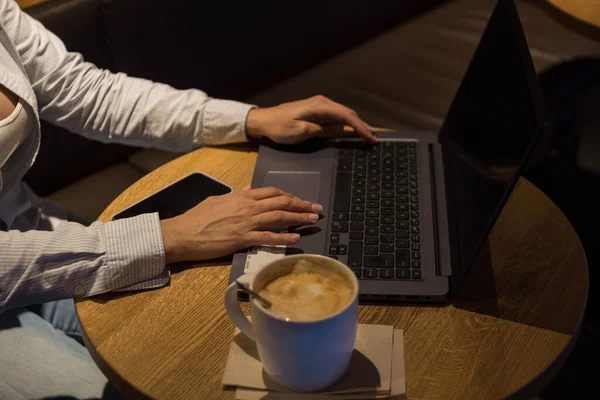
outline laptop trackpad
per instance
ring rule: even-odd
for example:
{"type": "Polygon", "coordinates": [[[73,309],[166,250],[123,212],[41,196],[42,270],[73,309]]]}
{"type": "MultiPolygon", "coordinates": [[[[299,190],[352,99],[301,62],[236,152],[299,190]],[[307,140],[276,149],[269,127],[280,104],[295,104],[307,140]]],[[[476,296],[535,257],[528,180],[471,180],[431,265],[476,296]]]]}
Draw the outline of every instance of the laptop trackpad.
{"type": "Polygon", "coordinates": [[[311,172],[303,171],[293,172],[295,171],[269,171],[265,176],[263,182],[263,187],[268,187],[273,186],[285,191],[303,200],[318,203],[319,195],[319,191],[321,176],[320,172],[316,171],[311,172]]]}

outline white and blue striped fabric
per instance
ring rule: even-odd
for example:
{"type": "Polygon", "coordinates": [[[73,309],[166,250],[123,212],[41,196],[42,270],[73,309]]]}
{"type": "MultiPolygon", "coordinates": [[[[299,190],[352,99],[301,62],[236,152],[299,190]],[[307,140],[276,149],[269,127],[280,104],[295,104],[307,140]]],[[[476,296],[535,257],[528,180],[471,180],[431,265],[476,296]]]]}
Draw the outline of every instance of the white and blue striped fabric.
{"type": "Polygon", "coordinates": [[[25,134],[19,131],[26,139],[1,137],[14,133],[15,129],[0,129],[0,143],[21,143],[6,160],[0,160],[0,312],[13,307],[67,298],[88,296],[114,290],[131,290],[152,288],[166,284],[169,279],[158,215],[151,214],[105,223],[97,222],[88,227],[72,222],[53,222],[51,231],[38,230],[40,221],[50,220],[40,202],[34,199],[19,181],[35,160],[39,148],[40,134],[39,118],[100,141],[109,141],[176,151],[190,150],[201,145],[243,142],[247,140],[245,130],[247,113],[253,106],[233,101],[213,99],[200,90],[177,90],[169,86],[106,71],[83,61],[80,54],[68,52],[62,42],[39,23],[21,11],[14,0],[0,0],[0,85],[17,95],[28,115],[25,134]],[[2,175],[8,184],[2,187],[2,175]]]}

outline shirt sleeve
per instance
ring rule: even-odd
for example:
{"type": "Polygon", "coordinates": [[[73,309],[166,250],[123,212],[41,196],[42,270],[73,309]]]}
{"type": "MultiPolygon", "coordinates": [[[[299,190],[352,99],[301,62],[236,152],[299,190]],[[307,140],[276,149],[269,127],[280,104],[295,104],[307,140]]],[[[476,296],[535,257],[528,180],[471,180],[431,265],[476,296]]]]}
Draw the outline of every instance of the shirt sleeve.
{"type": "Polygon", "coordinates": [[[67,298],[80,298],[115,290],[148,288],[165,285],[169,280],[169,272],[165,265],[165,253],[158,215],[154,213],[105,223],[97,222],[88,227],[72,222],[62,222],[54,231],[0,232],[0,313],[9,308],[47,302],[67,298]]]}
{"type": "Polygon", "coordinates": [[[0,21],[14,44],[24,66],[37,98],[41,118],[70,130],[100,141],[110,141],[146,147],[155,147],[173,151],[185,151],[206,144],[224,144],[246,141],[246,116],[253,106],[234,101],[214,99],[198,89],[177,90],[167,85],[131,77],[121,73],[111,73],[83,60],[81,54],[67,51],[62,41],[41,24],[22,11],[13,0],[0,0],[0,21]]]}

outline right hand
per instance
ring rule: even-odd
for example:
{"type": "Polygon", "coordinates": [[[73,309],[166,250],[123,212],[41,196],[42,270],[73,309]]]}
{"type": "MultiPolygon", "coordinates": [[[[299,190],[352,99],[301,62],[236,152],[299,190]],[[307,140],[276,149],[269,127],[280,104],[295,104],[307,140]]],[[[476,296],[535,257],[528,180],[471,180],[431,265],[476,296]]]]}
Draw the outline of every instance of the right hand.
{"type": "Polygon", "coordinates": [[[313,225],[318,219],[318,214],[324,208],[320,205],[298,199],[280,189],[271,188],[247,189],[226,195],[210,197],[182,215],[172,218],[160,221],[165,249],[167,264],[182,261],[199,261],[221,257],[250,246],[261,245],[292,245],[298,242],[301,237],[296,233],[277,233],[290,226],[313,225]]]}
{"type": "Polygon", "coordinates": [[[249,111],[246,123],[246,132],[248,136],[255,137],[265,136],[277,143],[284,144],[296,144],[317,136],[336,136],[345,133],[344,125],[350,125],[358,135],[368,142],[374,143],[378,141],[373,133],[373,128],[360,119],[356,112],[323,96],[319,95],[308,99],[281,104],[275,107],[263,108],[256,108],[249,111]]]}

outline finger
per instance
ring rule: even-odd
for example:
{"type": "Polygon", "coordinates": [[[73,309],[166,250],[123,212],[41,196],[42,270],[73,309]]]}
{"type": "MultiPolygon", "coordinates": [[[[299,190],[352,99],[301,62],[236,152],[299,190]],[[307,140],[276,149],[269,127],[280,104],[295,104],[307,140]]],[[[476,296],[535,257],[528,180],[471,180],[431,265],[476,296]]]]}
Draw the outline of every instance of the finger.
{"type": "Polygon", "coordinates": [[[350,111],[345,111],[342,116],[345,122],[352,127],[357,134],[367,141],[372,142],[377,142],[377,139],[373,133],[368,128],[365,124],[354,112],[350,111]]]}
{"type": "Polygon", "coordinates": [[[260,200],[257,204],[258,213],[262,213],[270,211],[280,210],[301,213],[299,212],[308,213],[318,213],[322,212],[323,208],[321,205],[288,196],[279,196],[276,197],[260,200]]]}
{"type": "MultiPolygon", "coordinates": [[[[370,125],[360,119],[354,110],[342,104],[332,100],[326,97],[321,95],[317,95],[312,98],[313,103],[317,103],[317,107],[321,105],[329,105],[340,109],[344,111],[352,116],[356,117],[364,127],[371,135],[365,139],[371,141],[376,140],[376,137],[374,135],[374,128],[370,125]]],[[[321,122],[337,122],[335,115],[331,116],[331,115],[325,118],[330,118],[330,120],[321,122]]],[[[355,126],[351,124],[355,131],[360,134],[360,130],[355,126]]],[[[363,138],[365,138],[362,134],[363,138]]]]}
{"type": "MultiPolygon", "coordinates": [[[[352,114],[357,115],[355,111],[348,107],[342,104],[329,99],[326,99],[331,103],[344,109],[348,112],[352,114]]],[[[369,124],[361,119],[362,124],[375,136],[375,134],[378,129],[369,124]]],[[[352,131],[352,127],[347,127],[346,131],[352,131]]],[[[385,130],[389,130],[387,129],[382,129],[385,130]]]]}
{"type": "Polygon", "coordinates": [[[354,129],[351,127],[345,128],[346,126],[342,123],[315,123],[304,121],[299,121],[300,125],[300,129],[302,133],[300,140],[305,140],[310,137],[332,137],[339,136],[347,131],[348,132],[354,132],[354,129]]]}
{"type": "Polygon", "coordinates": [[[243,190],[246,191],[251,190],[252,189],[251,185],[246,186],[243,190]]]}
{"type": "Polygon", "coordinates": [[[365,125],[371,132],[375,133],[376,129],[376,128],[369,124],[363,121],[365,125]]]}
{"type": "Polygon", "coordinates": [[[255,215],[251,218],[253,226],[255,230],[261,230],[287,227],[292,226],[301,226],[314,224],[318,219],[318,215],[314,213],[298,213],[279,210],[275,210],[255,215]]]}
{"type": "Polygon", "coordinates": [[[306,116],[310,119],[311,116],[317,117],[317,121],[322,121],[340,123],[345,123],[351,126],[358,135],[370,142],[376,142],[377,140],[373,134],[367,127],[363,121],[357,116],[355,112],[345,107],[331,101],[319,103],[311,112],[311,115],[306,116]]]}
{"type": "Polygon", "coordinates": [[[293,197],[292,195],[280,189],[273,187],[268,187],[264,188],[252,189],[247,192],[249,197],[255,200],[261,200],[267,198],[275,197],[280,196],[286,196],[293,197]]]}
{"type": "Polygon", "coordinates": [[[247,242],[246,247],[254,246],[267,245],[292,245],[297,243],[300,239],[300,235],[296,233],[276,233],[268,231],[251,231],[244,236],[247,242]]]}
{"type": "Polygon", "coordinates": [[[351,113],[356,113],[352,109],[346,106],[341,103],[339,103],[333,100],[326,98],[328,102],[335,106],[339,107],[351,113]]]}

